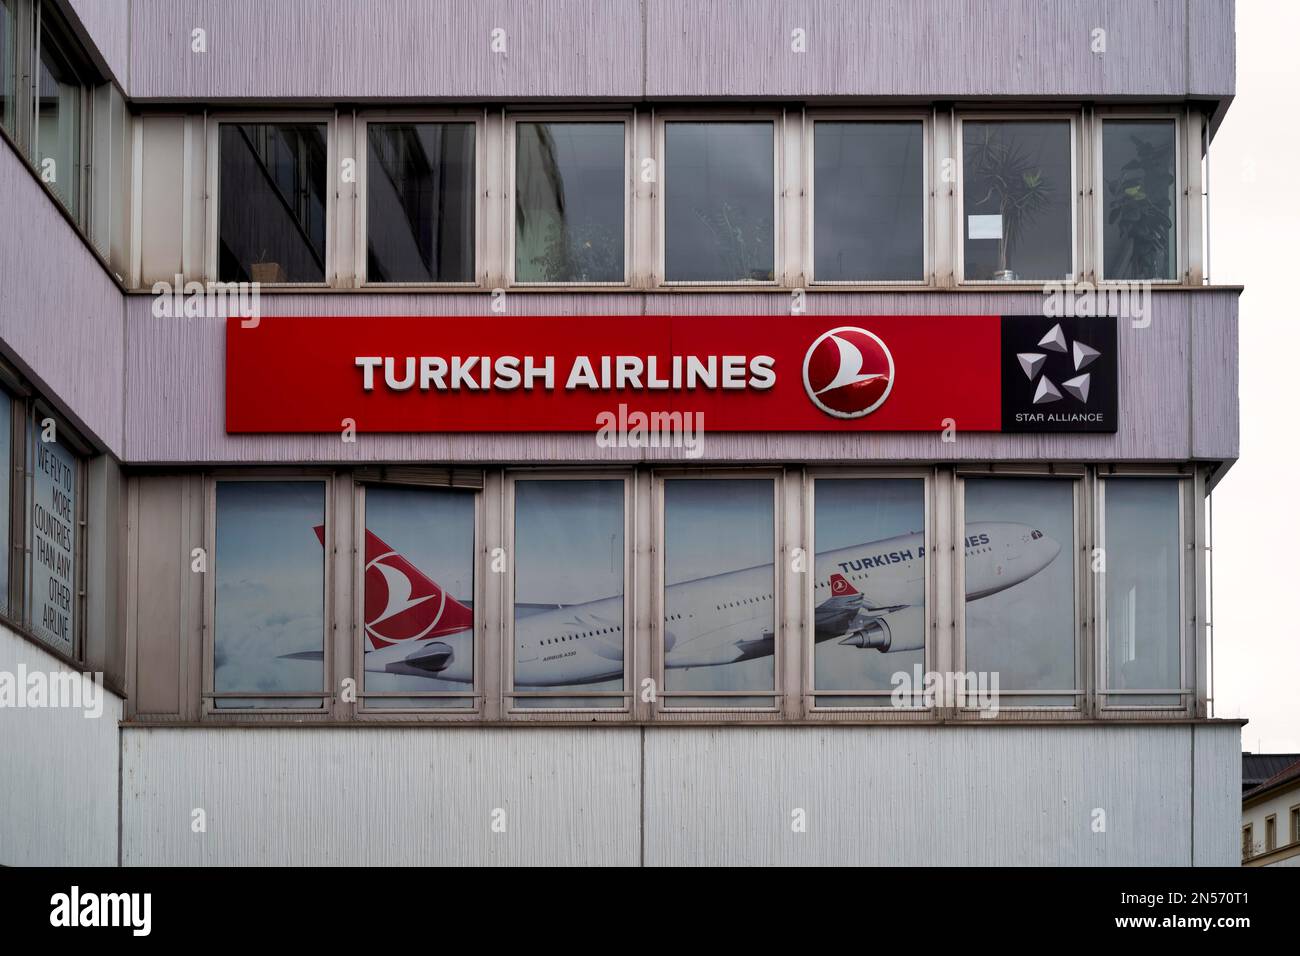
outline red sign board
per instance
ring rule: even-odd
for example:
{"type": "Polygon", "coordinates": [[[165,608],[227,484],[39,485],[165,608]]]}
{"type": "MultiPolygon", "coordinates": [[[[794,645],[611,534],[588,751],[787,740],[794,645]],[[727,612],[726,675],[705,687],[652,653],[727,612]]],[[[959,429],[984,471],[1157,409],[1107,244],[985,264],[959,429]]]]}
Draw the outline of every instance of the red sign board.
{"type": "Polygon", "coordinates": [[[236,316],[227,323],[226,424],[229,433],[321,433],[342,431],[350,419],[358,432],[597,432],[605,415],[700,412],[699,425],[710,431],[939,431],[952,424],[960,431],[999,431],[1002,423],[1001,320],[999,316],[637,316],[555,317],[269,317],[247,326],[236,316]]]}

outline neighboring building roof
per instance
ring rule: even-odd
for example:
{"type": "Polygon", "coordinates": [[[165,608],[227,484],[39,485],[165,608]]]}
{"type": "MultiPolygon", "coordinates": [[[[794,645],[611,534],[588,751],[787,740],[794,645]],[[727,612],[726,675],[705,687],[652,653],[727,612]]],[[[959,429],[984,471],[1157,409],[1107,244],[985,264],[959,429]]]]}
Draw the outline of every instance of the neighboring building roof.
{"type": "Polygon", "coordinates": [[[1292,754],[1288,755],[1259,755],[1243,754],[1243,801],[1249,800],[1290,784],[1300,785],[1300,755],[1292,754]],[[1264,757],[1266,756],[1279,760],[1291,761],[1272,775],[1248,789],[1245,789],[1245,765],[1249,757],[1264,757]]]}
{"type": "Polygon", "coordinates": [[[1243,793],[1258,786],[1271,777],[1285,769],[1300,759],[1300,753],[1284,754],[1257,754],[1249,752],[1242,752],[1242,785],[1243,793]]]}

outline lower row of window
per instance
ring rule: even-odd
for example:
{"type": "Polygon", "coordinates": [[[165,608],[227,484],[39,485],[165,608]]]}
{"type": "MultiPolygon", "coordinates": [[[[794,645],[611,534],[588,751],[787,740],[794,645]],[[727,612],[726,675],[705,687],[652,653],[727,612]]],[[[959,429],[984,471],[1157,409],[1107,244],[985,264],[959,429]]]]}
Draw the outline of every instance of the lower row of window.
{"type": "MultiPolygon", "coordinates": [[[[936,567],[950,556],[930,554],[934,531],[926,477],[819,477],[811,482],[810,548],[782,547],[778,479],[682,476],[658,482],[652,520],[661,528],[652,605],[658,620],[651,680],[660,708],[774,709],[781,691],[779,638],[786,573],[797,574],[808,590],[807,689],[819,708],[898,707],[900,683],[908,686],[906,706],[923,703],[914,678],[933,666],[932,611],[936,567]]],[[[474,708],[481,680],[483,575],[505,573],[503,684],[510,709],[627,709],[646,677],[629,668],[632,528],[628,478],[508,477],[504,548],[482,548],[481,490],[363,485],[364,554],[359,567],[359,694],[365,709],[474,708]]],[[[1080,707],[1090,661],[1083,638],[1096,604],[1098,680],[1108,706],[1185,707],[1188,693],[1184,676],[1184,478],[1115,477],[1097,483],[1097,522],[1089,521],[1084,478],[966,477],[961,482],[963,560],[946,570],[966,596],[958,632],[960,671],[993,675],[1004,707],[1080,707]]],[[[323,480],[223,480],[216,483],[213,698],[216,708],[320,709],[326,697],[327,487],[323,480]]],[[[333,580],[352,581],[352,573],[340,568],[333,580]]]]}

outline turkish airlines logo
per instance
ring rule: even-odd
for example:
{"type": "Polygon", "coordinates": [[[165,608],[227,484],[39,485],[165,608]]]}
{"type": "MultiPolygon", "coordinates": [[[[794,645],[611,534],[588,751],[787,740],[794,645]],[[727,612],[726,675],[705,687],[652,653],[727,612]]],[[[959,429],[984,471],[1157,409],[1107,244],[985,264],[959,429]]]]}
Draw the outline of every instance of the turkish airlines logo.
{"type": "Polygon", "coordinates": [[[832,593],[835,595],[842,595],[849,592],[849,586],[847,581],[843,578],[838,576],[833,579],[832,586],[832,593]]]}
{"type": "Polygon", "coordinates": [[[365,572],[365,629],[375,647],[429,636],[435,629],[444,611],[445,593],[425,577],[412,574],[413,569],[404,557],[391,550],[368,561],[365,572]]]}
{"type": "Polygon", "coordinates": [[[894,373],[894,362],[890,351],[881,339],[869,331],[855,327],[841,327],[825,332],[815,340],[806,355],[803,368],[803,379],[806,392],[813,404],[832,417],[851,419],[862,417],[876,410],[887,398],[892,388],[894,373]]]}

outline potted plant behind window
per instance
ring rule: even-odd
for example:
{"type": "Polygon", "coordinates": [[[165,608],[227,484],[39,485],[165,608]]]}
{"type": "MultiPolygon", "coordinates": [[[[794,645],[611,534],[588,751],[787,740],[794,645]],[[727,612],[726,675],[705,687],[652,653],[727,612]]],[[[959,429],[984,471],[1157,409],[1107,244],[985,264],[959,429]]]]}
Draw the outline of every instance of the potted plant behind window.
{"type": "Polygon", "coordinates": [[[1172,142],[1155,145],[1135,135],[1131,139],[1136,155],[1122,166],[1117,177],[1106,182],[1108,198],[1107,225],[1117,227],[1119,246],[1107,249],[1105,275],[1107,279],[1140,279],[1169,278],[1169,233],[1172,227],[1168,198],[1174,183],[1171,158],[1172,142]]]}
{"type": "Polygon", "coordinates": [[[259,255],[257,260],[250,265],[251,281],[261,284],[278,283],[284,281],[281,263],[272,261],[266,261],[267,250],[263,249],[259,255]]]}
{"type": "Polygon", "coordinates": [[[767,216],[751,217],[724,199],[713,211],[697,207],[696,214],[714,235],[718,251],[729,271],[728,279],[771,281],[773,277],[771,247],[773,227],[771,218],[767,216]]]}
{"type": "Polygon", "coordinates": [[[979,198],[973,203],[974,207],[996,208],[1001,221],[997,269],[991,277],[996,280],[1013,281],[1021,278],[1010,265],[1010,257],[1025,229],[1034,223],[1050,205],[1052,188],[1041,168],[1032,162],[1024,149],[1014,142],[1005,143],[1001,131],[986,126],[983,139],[969,145],[970,168],[968,191],[979,198]]]}

